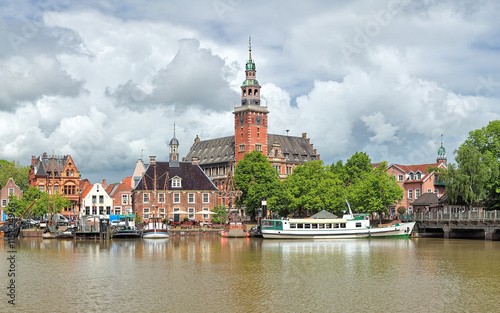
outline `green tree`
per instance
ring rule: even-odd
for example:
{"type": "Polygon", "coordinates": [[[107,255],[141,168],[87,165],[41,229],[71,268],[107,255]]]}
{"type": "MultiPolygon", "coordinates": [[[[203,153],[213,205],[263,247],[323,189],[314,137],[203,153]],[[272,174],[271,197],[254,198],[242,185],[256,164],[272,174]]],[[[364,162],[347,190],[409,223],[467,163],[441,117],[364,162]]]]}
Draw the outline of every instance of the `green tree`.
{"type": "MultiPolygon", "coordinates": [[[[480,177],[475,177],[474,180],[468,182],[469,186],[475,185],[474,193],[479,193],[485,200],[485,205],[487,209],[500,209],[500,167],[499,163],[500,157],[500,121],[496,120],[490,122],[487,126],[470,132],[468,137],[459,149],[473,148],[477,149],[481,156],[475,155],[476,160],[479,157],[487,168],[486,173],[483,166],[477,169],[475,175],[480,177]],[[479,188],[479,184],[485,185],[479,188]],[[489,176],[484,178],[484,175],[489,176]]],[[[468,162],[469,156],[461,156],[461,162],[468,162]]],[[[458,170],[461,171],[462,165],[457,158],[458,170]]],[[[463,190],[461,191],[467,195],[470,191],[466,192],[463,190]]],[[[468,167],[465,163],[463,166],[468,167]]]]}
{"type": "Polygon", "coordinates": [[[338,161],[337,163],[330,166],[330,170],[334,173],[338,175],[340,179],[344,182],[345,186],[348,186],[356,183],[364,178],[367,174],[371,173],[373,168],[370,157],[364,152],[356,152],[347,161],[345,165],[342,164],[342,161],[338,161]]]}
{"type": "Polygon", "coordinates": [[[292,174],[288,176],[284,183],[283,189],[285,190],[279,194],[285,196],[285,201],[288,205],[288,208],[282,209],[280,214],[290,213],[299,210],[311,210],[315,212],[326,209],[336,214],[344,207],[343,184],[341,180],[332,172],[328,166],[324,166],[321,160],[306,163],[295,168],[292,174]]]}
{"type": "Polygon", "coordinates": [[[226,207],[220,204],[217,204],[212,211],[212,212],[217,213],[212,216],[212,222],[218,224],[223,224],[226,222],[227,214],[228,216],[228,211],[226,207]]]}
{"type": "Polygon", "coordinates": [[[448,164],[447,169],[438,168],[434,170],[438,171],[439,178],[445,182],[447,195],[451,203],[456,203],[460,200],[464,201],[469,207],[476,203],[487,195],[488,189],[492,176],[498,177],[498,163],[492,162],[493,155],[488,151],[484,154],[473,146],[464,144],[455,151],[457,164],[448,164]]]}
{"type": "Polygon", "coordinates": [[[245,207],[246,214],[255,218],[256,210],[261,207],[261,202],[263,198],[271,198],[278,189],[279,187],[279,180],[277,172],[272,168],[268,159],[263,154],[258,151],[253,151],[253,152],[245,154],[244,158],[237,163],[235,170],[234,180],[239,190],[243,192],[241,196],[237,201],[237,205],[245,207]]]}
{"type": "Polygon", "coordinates": [[[367,213],[371,213],[376,212],[381,216],[382,213],[387,213],[390,206],[396,204],[403,196],[404,190],[397,184],[395,176],[387,174],[387,163],[384,161],[361,180],[352,188],[349,198],[350,203],[360,212],[367,213]]]}
{"type": "Polygon", "coordinates": [[[24,191],[28,189],[29,178],[29,174],[30,166],[21,166],[18,162],[12,161],[0,160],[0,185],[3,187],[11,176],[16,184],[16,185],[24,191]]]}
{"type": "Polygon", "coordinates": [[[57,193],[58,194],[52,195],[47,194],[49,193],[41,192],[38,188],[31,186],[23,193],[23,197],[21,199],[13,198],[12,200],[16,205],[16,215],[22,214],[34,200],[37,200],[35,204],[31,207],[30,212],[30,216],[36,217],[40,218],[41,217],[48,212],[52,213],[53,209],[55,209],[55,213],[60,213],[63,207],[67,207],[71,206],[71,202],[66,198],[57,193]]]}

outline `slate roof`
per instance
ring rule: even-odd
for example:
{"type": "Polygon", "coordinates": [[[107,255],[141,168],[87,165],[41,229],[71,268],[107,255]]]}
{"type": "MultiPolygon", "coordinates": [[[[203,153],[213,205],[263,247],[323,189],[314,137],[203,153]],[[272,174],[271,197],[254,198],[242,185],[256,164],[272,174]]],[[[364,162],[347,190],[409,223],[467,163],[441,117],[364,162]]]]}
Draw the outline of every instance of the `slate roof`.
{"type": "Polygon", "coordinates": [[[270,151],[273,145],[276,143],[280,144],[282,154],[284,155],[288,162],[293,163],[295,162],[300,163],[304,163],[310,161],[317,160],[317,156],[305,137],[299,137],[283,135],[268,134],[268,151],[270,151]]]}
{"type": "Polygon", "coordinates": [[[170,167],[168,162],[156,162],[156,164],[150,164],[146,170],[140,181],[134,190],[154,190],[154,178],[155,166],[156,168],[156,190],[218,190],[217,188],[198,165],[195,165],[190,162],[179,162],[179,167],[170,167]],[[176,176],[182,178],[181,188],[171,188],[171,179],[176,176]],[[168,176],[168,182],[165,181],[168,176]]]}
{"type": "MultiPolygon", "coordinates": [[[[219,138],[195,142],[186,156],[186,160],[191,161],[196,157],[200,165],[219,163],[235,162],[235,140],[234,136],[228,136],[219,138]]],[[[268,134],[268,151],[271,151],[271,149],[275,143],[279,144],[281,151],[287,160],[287,162],[294,163],[303,163],[314,160],[317,160],[318,158],[308,141],[303,137],[298,137],[282,135],[268,134]]]]}
{"type": "Polygon", "coordinates": [[[222,163],[233,162],[235,161],[234,150],[235,141],[234,136],[228,136],[209,140],[199,141],[194,144],[186,156],[187,161],[191,161],[195,157],[197,158],[200,165],[215,163],[222,163]]]}
{"type": "Polygon", "coordinates": [[[437,196],[433,193],[425,193],[417,199],[412,202],[411,201],[411,205],[423,206],[428,205],[428,206],[437,204],[439,200],[437,196]]]}
{"type": "Polygon", "coordinates": [[[36,169],[35,175],[47,175],[47,172],[52,172],[52,167],[54,163],[54,168],[55,176],[60,176],[67,162],[70,157],[69,155],[61,156],[54,156],[54,161],[52,161],[52,157],[45,154],[39,157],[33,165],[36,169]]]}
{"type": "Polygon", "coordinates": [[[311,218],[318,219],[337,219],[338,217],[332,213],[323,209],[323,210],[311,216],[311,218]]]}

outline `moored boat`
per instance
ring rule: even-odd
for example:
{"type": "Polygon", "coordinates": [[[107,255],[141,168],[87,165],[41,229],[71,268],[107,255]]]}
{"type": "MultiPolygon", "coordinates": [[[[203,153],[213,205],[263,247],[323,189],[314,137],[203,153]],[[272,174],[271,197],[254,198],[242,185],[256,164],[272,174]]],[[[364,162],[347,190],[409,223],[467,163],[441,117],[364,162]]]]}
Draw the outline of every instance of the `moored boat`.
{"type": "Polygon", "coordinates": [[[118,226],[117,228],[113,230],[111,237],[115,239],[119,239],[121,238],[125,239],[136,238],[140,238],[141,236],[141,232],[134,226],[118,226]]]}
{"type": "Polygon", "coordinates": [[[149,218],[143,230],[142,237],[146,239],[168,238],[169,236],[169,228],[162,218],[158,217],[153,217],[149,218]]]}
{"type": "Polygon", "coordinates": [[[390,224],[380,225],[376,227],[370,226],[369,214],[363,214],[355,215],[351,214],[345,214],[342,218],[333,217],[327,218],[303,218],[281,219],[263,219],[261,222],[262,237],[275,239],[279,238],[288,239],[321,239],[344,238],[394,237],[409,237],[415,225],[415,222],[404,222],[394,221],[390,224]]]}
{"type": "Polygon", "coordinates": [[[249,233],[247,232],[247,228],[246,226],[241,219],[237,218],[229,218],[227,223],[225,224],[224,228],[221,232],[221,236],[223,237],[230,238],[242,238],[249,237],[249,233]]]}

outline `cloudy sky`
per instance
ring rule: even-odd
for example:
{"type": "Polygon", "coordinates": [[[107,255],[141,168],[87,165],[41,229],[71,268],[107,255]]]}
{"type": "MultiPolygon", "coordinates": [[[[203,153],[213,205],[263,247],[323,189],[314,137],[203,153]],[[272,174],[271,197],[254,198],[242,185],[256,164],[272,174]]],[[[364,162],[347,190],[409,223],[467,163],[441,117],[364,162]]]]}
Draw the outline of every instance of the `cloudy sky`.
{"type": "Polygon", "coordinates": [[[166,161],[175,121],[182,156],[186,155],[197,134],[203,140],[234,134],[232,111],[244,78],[244,65],[248,57],[248,36],[252,36],[252,56],[255,61],[263,100],[269,102],[269,133],[297,135],[306,131],[326,164],[349,158],[355,151],[366,151],[374,162],[414,164],[435,162],[442,133],[449,160],[470,131],[485,126],[500,116],[500,3],[496,1],[435,1],[431,0],[353,1],[289,1],[195,0],[191,1],[85,0],[5,0],[0,3],[0,157],[29,165],[31,156],[43,153],[71,154],[84,177],[94,182],[105,178],[112,183],[131,175],[137,158],[153,155],[166,161]]]}

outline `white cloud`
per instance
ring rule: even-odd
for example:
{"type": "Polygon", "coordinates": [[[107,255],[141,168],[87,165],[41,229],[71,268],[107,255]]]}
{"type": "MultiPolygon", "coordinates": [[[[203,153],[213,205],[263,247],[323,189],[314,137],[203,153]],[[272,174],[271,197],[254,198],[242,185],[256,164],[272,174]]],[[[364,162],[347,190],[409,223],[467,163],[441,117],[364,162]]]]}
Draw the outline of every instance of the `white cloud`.
{"type": "Polygon", "coordinates": [[[0,4],[3,20],[0,29],[5,34],[16,34],[23,39],[16,48],[6,35],[0,39],[0,132],[0,158],[16,159],[28,165],[30,156],[53,151],[57,154],[73,154],[83,176],[96,180],[118,181],[130,174],[138,157],[152,155],[166,159],[175,121],[182,156],[186,154],[197,134],[202,140],[231,135],[234,130],[232,110],[235,101],[239,101],[239,87],[244,78],[244,64],[248,56],[247,44],[248,34],[253,36],[253,57],[257,65],[257,78],[262,85],[262,96],[269,106],[269,133],[299,135],[305,131],[326,164],[347,158],[357,151],[366,151],[373,160],[403,163],[426,163],[435,160],[440,135],[444,134],[446,149],[451,152],[467,137],[468,132],[483,126],[500,115],[500,69],[498,64],[499,4],[492,2],[456,1],[395,1],[402,5],[368,37],[369,41],[347,60],[341,50],[341,43],[355,44],[356,37],[377,19],[374,15],[388,8],[388,4],[368,1],[342,2],[309,1],[287,6],[270,1],[253,7],[234,0],[222,15],[210,2],[180,3],[164,2],[144,3],[126,2],[119,6],[109,1],[89,1],[84,3],[70,0],[65,5],[50,8],[35,4],[11,2],[0,4]],[[194,14],[193,6],[205,14],[194,14]]]}

